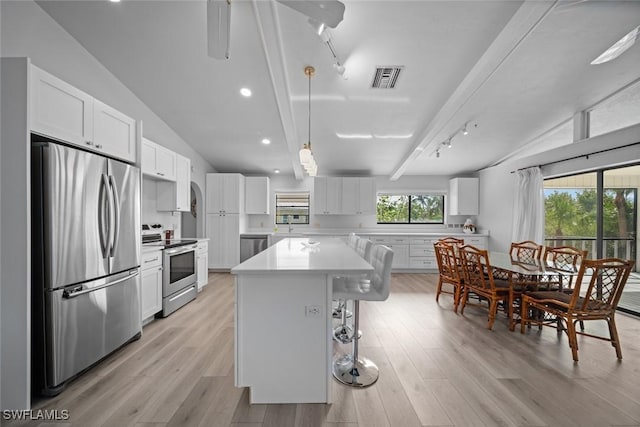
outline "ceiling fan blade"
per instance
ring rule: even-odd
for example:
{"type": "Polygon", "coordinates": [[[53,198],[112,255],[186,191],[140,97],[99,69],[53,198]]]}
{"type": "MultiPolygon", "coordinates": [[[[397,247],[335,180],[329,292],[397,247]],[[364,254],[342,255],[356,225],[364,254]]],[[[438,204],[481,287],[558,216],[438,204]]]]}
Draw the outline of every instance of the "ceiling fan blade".
{"type": "Polygon", "coordinates": [[[334,28],[343,20],[345,7],[343,3],[337,0],[275,0],[319,22],[323,23],[327,26],[334,28]]]}
{"type": "Polygon", "coordinates": [[[208,56],[218,59],[229,59],[230,35],[230,17],[231,5],[229,0],[207,0],[207,28],[208,56]]]}

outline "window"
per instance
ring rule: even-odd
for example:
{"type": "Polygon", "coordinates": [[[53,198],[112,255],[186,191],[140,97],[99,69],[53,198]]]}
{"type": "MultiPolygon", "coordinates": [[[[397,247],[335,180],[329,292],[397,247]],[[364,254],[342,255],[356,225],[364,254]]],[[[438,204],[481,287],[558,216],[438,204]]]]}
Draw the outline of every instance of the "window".
{"type": "Polygon", "coordinates": [[[444,224],[444,195],[426,194],[379,194],[377,200],[377,224],[444,224]]]}
{"type": "Polygon", "coordinates": [[[640,84],[635,84],[623,90],[619,93],[596,106],[589,112],[589,136],[592,137],[606,133],[629,126],[640,123],[640,84]]]}
{"type": "Polygon", "coordinates": [[[309,213],[310,197],[309,192],[280,192],[276,194],[276,224],[309,224],[309,213]]]}

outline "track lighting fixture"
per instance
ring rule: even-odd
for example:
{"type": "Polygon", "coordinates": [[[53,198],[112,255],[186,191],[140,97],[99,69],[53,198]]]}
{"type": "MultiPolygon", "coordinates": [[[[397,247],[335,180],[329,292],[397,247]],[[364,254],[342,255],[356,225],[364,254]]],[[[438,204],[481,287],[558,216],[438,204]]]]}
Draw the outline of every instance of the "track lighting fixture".
{"type": "Polygon", "coordinates": [[[451,137],[447,140],[447,148],[452,148],[452,144],[451,137]]]}
{"type": "Polygon", "coordinates": [[[467,124],[465,123],[464,127],[462,129],[462,134],[466,136],[469,133],[467,129],[467,124]]]}
{"type": "Polygon", "coordinates": [[[436,158],[440,158],[440,153],[439,149],[437,150],[436,151],[436,158]]]}

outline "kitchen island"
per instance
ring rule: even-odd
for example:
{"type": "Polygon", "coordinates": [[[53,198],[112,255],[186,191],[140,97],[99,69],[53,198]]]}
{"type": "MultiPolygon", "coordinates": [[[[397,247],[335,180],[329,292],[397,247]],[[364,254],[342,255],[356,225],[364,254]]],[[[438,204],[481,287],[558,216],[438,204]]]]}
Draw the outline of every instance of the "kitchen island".
{"type": "Polygon", "coordinates": [[[331,399],[332,320],[331,316],[332,282],[334,276],[366,274],[373,271],[373,267],[339,238],[287,238],[235,267],[230,272],[236,276],[235,339],[235,383],[237,387],[250,387],[250,403],[329,403],[331,399]]]}

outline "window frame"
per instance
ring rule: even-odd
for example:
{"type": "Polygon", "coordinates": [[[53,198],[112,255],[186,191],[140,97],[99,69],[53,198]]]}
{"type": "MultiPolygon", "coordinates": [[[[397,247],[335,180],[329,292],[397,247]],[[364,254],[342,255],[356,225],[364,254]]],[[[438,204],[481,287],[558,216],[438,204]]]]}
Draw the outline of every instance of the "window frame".
{"type": "MultiPolygon", "coordinates": [[[[306,209],[306,222],[298,222],[292,221],[291,224],[307,225],[310,224],[311,206],[311,195],[310,191],[286,191],[276,191],[275,196],[274,221],[275,225],[288,225],[290,222],[278,222],[278,217],[281,216],[284,218],[284,215],[278,215],[278,211],[279,207],[281,207],[278,203],[278,196],[281,195],[282,196],[295,194],[306,195],[307,202],[306,209]]],[[[295,206],[281,206],[283,207],[287,207],[291,208],[295,206]]],[[[299,216],[305,216],[304,214],[299,216]]]]}
{"type": "Polygon", "coordinates": [[[380,192],[376,194],[376,223],[382,225],[444,225],[446,218],[446,194],[430,192],[419,192],[402,192],[398,193],[386,192],[380,192]],[[388,196],[408,196],[408,201],[407,222],[380,222],[378,219],[377,206],[378,208],[378,198],[385,195],[388,196]],[[437,222],[418,222],[412,221],[411,216],[412,197],[417,196],[441,197],[442,202],[442,220],[437,222]]]}

